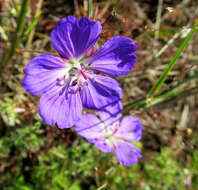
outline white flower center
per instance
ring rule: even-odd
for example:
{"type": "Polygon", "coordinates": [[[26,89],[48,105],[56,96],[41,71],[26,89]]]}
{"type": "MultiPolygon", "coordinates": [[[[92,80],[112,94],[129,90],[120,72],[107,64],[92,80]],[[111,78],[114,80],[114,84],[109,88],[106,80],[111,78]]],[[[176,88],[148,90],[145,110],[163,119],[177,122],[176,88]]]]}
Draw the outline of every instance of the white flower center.
{"type": "Polygon", "coordinates": [[[103,136],[105,140],[106,138],[107,143],[113,147],[114,147],[114,146],[117,142],[119,139],[118,135],[117,137],[116,134],[117,133],[119,126],[119,122],[115,122],[111,125],[107,126],[105,126],[104,122],[103,125],[104,125],[103,128],[103,136]]]}
{"type": "Polygon", "coordinates": [[[80,60],[76,59],[72,59],[74,60],[69,60],[69,62],[68,62],[71,69],[74,68],[81,69],[81,64],[80,60]]]}
{"type": "MultiPolygon", "coordinates": [[[[79,59],[73,59],[69,60],[67,64],[66,63],[65,68],[62,73],[60,78],[57,79],[57,84],[61,86],[67,86],[68,90],[69,89],[71,88],[72,91],[77,91],[81,89],[86,83],[87,78],[88,78],[86,73],[86,69],[84,68],[86,63],[85,62],[86,60],[81,58],[79,59]]],[[[69,90],[68,92],[70,92],[69,90]]]]}

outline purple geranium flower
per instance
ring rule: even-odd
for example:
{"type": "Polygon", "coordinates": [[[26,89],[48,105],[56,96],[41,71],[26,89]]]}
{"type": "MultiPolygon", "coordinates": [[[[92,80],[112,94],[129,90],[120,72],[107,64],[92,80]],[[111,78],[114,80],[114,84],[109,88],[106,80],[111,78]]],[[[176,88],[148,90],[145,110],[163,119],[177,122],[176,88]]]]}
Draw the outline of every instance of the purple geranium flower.
{"type": "Polygon", "coordinates": [[[138,159],[142,157],[140,153],[138,148],[131,143],[134,141],[139,141],[142,135],[142,127],[140,122],[137,118],[130,116],[125,116],[120,120],[122,114],[113,117],[106,112],[101,112],[97,112],[99,117],[93,114],[89,114],[83,115],[80,121],[76,125],[75,129],[79,135],[85,137],[88,141],[92,143],[103,152],[115,152],[118,161],[122,164],[128,166],[137,163],[138,159]]]}
{"type": "Polygon", "coordinates": [[[100,49],[93,53],[93,47],[101,33],[101,26],[100,22],[91,20],[87,17],[83,17],[79,20],[72,16],[69,16],[59,21],[58,23],[51,33],[51,38],[53,46],[60,56],[56,56],[49,54],[42,54],[32,59],[24,70],[26,74],[22,81],[22,83],[26,91],[34,95],[42,95],[39,104],[39,113],[40,115],[46,123],[51,125],[56,124],[61,128],[67,128],[73,126],[81,117],[83,107],[91,109],[102,110],[106,110],[109,105],[113,106],[119,102],[117,107],[119,111],[122,108],[120,101],[121,97],[121,90],[119,84],[113,79],[102,75],[98,75],[99,72],[114,76],[123,75],[130,71],[134,64],[136,59],[134,52],[137,48],[137,47],[131,39],[119,36],[112,38],[105,43],[100,49]]]}

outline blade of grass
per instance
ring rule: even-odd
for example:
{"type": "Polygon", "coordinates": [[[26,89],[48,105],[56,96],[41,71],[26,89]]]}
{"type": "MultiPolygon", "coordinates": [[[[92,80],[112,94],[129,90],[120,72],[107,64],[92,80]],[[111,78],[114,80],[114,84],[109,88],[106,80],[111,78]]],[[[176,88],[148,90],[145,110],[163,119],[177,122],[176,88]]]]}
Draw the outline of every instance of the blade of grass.
{"type": "Polygon", "coordinates": [[[37,13],[37,10],[34,18],[32,22],[24,32],[24,35],[28,35],[31,31],[33,31],[35,26],[36,26],[40,18],[41,14],[40,9],[37,13]]]}
{"type": "Polygon", "coordinates": [[[177,94],[172,96],[169,98],[164,100],[159,103],[154,105],[156,108],[162,108],[166,106],[166,105],[176,101],[178,100],[189,96],[198,94],[198,87],[195,87],[184,91],[177,95],[177,94]]]}
{"type": "Polygon", "coordinates": [[[93,0],[88,0],[88,16],[89,18],[93,17],[93,0]]]}
{"type": "Polygon", "coordinates": [[[129,109],[130,110],[131,108],[135,108],[139,107],[137,108],[145,107],[156,104],[157,103],[168,97],[172,96],[173,95],[179,94],[179,93],[183,91],[181,90],[174,90],[176,91],[167,92],[163,94],[152,97],[151,98],[138,100],[132,103],[128,104],[124,106],[123,113],[127,113],[129,109]]]}
{"type": "Polygon", "coordinates": [[[0,70],[0,76],[2,73],[4,68],[11,59],[14,54],[16,49],[18,45],[21,40],[22,35],[25,23],[25,21],[28,9],[29,1],[30,0],[24,0],[22,1],[22,5],[21,7],[19,16],[17,21],[17,25],[14,38],[13,39],[11,43],[11,46],[8,52],[5,56],[5,57],[2,62],[3,65],[1,65],[0,70]]]}
{"type": "MultiPolygon", "coordinates": [[[[40,17],[42,13],[41,8],[42,8],[43,0],[38,0],[36,5],[36,9],[34,13],[34,17],[31,24],[30,24],[24,32],[24,36],[25,35],[27,36],[27,40],[25,45],[25,49],[31,49],[32,47],[32,43],[35,33],[35,28],[37,24],[39,21],[40,17]]],[[[29,60],[28,57],[29,57],[29,53],[27,51],[25,52],[24,53],[24,57],[27,57],[23,59],[25,60],[23,62],[25,66],[29,60]]]]}
{"type": "Polygon", "coordinates": [[[155,29],[155,40],[157,41],[159,37],[160,32],[159,34],[161,20],[162,8],[163,4],[163,0],[159,0],[158,2],[158,6],[156,18],[155,29]]]}
{"type": "Polygon", "coordinates": [[[97,190],[101,190],[106,188],[107,184],[106,183],[101,186],[97,188],[97,190]]]}
{"type": "Polygon", "coordinates": [[[21,54],[25,53],[26,52],[33,54],[44,54],[48,53],[53,55],[58,56],[58,53],[54,52],[51,52],[47,51],[49,52],[39,50],[25,49],[21,49],[17,48],[16,51],[16,53],[21,54]]]}
{"type": "Polygon", "coordinates": [[[43,2],[43,0],[39,0],[37,4],[37,5],[33,21],[32,22],[27,28],[24,32],[24,35],[28,35],[30,33],[34,33],[34,28],[37,24],[40,18],[41,14],[42,14],[41,9],[43,2]]]}
{"type": "Polygon", "coordinates": [[[198,78],[198,73],[193,74],[195,75],[189,76],[186,80],[182,80],[184,81],[178,83],[170,89],[169,90],[164,92],[159,95],[146,99],[141,99],[136,101],[132,103],[130,103],[124,106],[123,112],[126,113],[127,113],[129,109],[136,108],[144,107],[152,105],[155,105],[160,102],[167,98],[171,97],[176,95],[179,96],[179,94],[184,94],[185,92],[190,90],[182,89],[181,88],[181,87],[189,82],[198,78]]]}
{"type": "MultiPolygon", "coordinates": [[[[135,108],[140,107],[138,108],[144,107],[148,107],[153,106],[160,103],[166,99],[167,98],[175,96],[179,97],[180,95],[185,94],[185,96],[189,95],[185,92],[189,92],[193,89],[194,91],[194,88],[186,90],[184,90],[180,89],[165,93],[161,95],[159,95],[146,99],[142,99],[134,102],[125,106],[124,105],[123,114],[129,113],[128,112],[131,108],[135,108]]],[[[196,91],[198,94],[198,89],[197,89],[198,87],[195,87],[197,91],[196,91]]]]}
{"type": "Polygon", "coordinates": [[[195,24],[192,28],[191,30],[186,37],[182,42],[178,49],[168,64],[168,65],[161,75],[157,82],[156,83],[151,89],[148,93],[149,96],[151,96],[159,92],[161,88],[164,84],[164,83],[173,67],[176,63],[182,53],[187,46],[189,42],[192,38],[193,36],[197,31],[197,24],[195,24]]]}
{"type": "MultiPolygon", "coordinates": [[[[187,83],[190,82],[190,81],[198,78],[198,72],[196,73],[195,74],[190,76],[186,79],[178,83],[171,88],[171,91],[182,86],[187,83]]],[[[170,90],[169,89],[169,91],[170,91],[170,90]]]]}

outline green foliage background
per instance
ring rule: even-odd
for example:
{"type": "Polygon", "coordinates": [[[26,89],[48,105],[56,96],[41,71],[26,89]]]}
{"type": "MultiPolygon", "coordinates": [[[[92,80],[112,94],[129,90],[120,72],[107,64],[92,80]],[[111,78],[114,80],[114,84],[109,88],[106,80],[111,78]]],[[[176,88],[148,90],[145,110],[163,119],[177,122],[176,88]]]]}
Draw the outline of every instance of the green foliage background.
{"type": "MultiPolygon", "coordinates": [[[[125,190],[129,189],[148,190],[184,190],[188,185],[188,181],[192,179],[192,189],[198,187],[198,150],[194,151],[185,158],[177,157],[171,147],[163,147],[157,152],[150,153],[146,155],[142,147],[144,158],[140,163],[130,167],[126,167],[118,164],[113,154],[104,154],[83,139],[72,132],[68,132],[60,130],[55,127],[50,127],[43,125],[37,114],[33,116],[35,120],[32,125],[28,124],[22,126],[17,124],[17,119],[21,118],[21,114],[16,114],[13,101],[7,96],[1,109],[1,111],[8,123],[8,129],[4,135],[0,138],[0,155],[1,165],[0,169],[4,172],[0,179],[0,186],[2,190],[62,190],[79,190],[88,189],[92,190],[107,189],[114,189],[125,190]],[[48,131],[46,135],[44,131],[48,131]]],[[[191,141],[197,142],[198,138],[195,136],[191,141]]],[[[138,146],[143,146],[140,143],[138,146]]]]}

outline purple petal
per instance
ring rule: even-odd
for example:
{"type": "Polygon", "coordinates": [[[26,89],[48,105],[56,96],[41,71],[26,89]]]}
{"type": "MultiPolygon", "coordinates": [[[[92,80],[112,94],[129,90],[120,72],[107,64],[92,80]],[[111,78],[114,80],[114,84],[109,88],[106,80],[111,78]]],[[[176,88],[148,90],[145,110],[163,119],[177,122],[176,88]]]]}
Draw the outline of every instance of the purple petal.
{"type": "Polygon", "coordinates": [[[100,137],[101,135],[101,127],[100,129],[101,121],[95,116],[97,115],[91,114],[85,114],[84,116],[83,114],[80,120],[76,125],[75,129],[78,134],[88,139],[96,139],[100,137]]]}
{"type": "Polygon", "coordinates": [[[67,96],[63,93],[61,91],[60,86],[58,89],[58,87],[54,89],[54,90],[47,93],[42,96],[39,103],[39,113],[41,117],[47,124],[52,125],[57,124],[59,128],[67,128],[71,127],[79,121],[81,116],[82,110],[82,105],[79,93],[78,92],[74,94],[68,93],[67,96]]]}
{"type": "Polygon", "coordinates": [[[130,72],[136,61],[136,56],[133,52],[137,50],[137,47],[134,42],[134,41],[129,38],[118,36],[119,37],[114,37],[107,41],[91,58],[90,63],[90,67],[95,70],[110,75],[114,76],[118,76],[123,75],[129,72],[130,72]]]}
{"type": "Polygon", "coordinates": [[[121,90],[118,83],[113,79],[108,77],[97,75],[91,75],[94,77],[87,80],[87,86],[84,86],[81,90],[80,95],[81,93],[82,102],[85,107],[90,109],[103,110],[108,106],[119,101],[121,98],[121,90]]]}
{"type": "Polygon", "coordinates": [[[137,118],[130,116],[125,116],[122,120],[120,124],[120,127],[117,133],[118,136],[129,141],[139,141],[141,139],[142,133],[142,126],[140,122],[137,118]]]}
{"type": "Polygon", "coordinates": [[[76,58],[83,55],[84,54],[92,47],[93,47],[99,37],[102,28],[100,22],[91,20],[90,19],[86,17],[82,17],[79,21],[74,17],[72,16],[68,16],[59,21],[58,23],[51,33],[52,43],[53,46],[60,55],[66,58],[76,58]]]}
{"type": "Polygon", "coordinates": [[[114,102],[108,106],[104,108],[104,111],[109,113],[111,116],[115,116],[121,114],[121,112],[123,108],[122,102],[120,101],[116,101],[118,102],[114,102]]]}
{"type": "Polygon", "coordinates": [[[99,149],[103,152],[112,152],[112,149],[110,145],[106,141],[103,137],[103,129],[104,127],[102,121],[97,118],[96,115],[92,114],[86,114],[82,116],[80,120],[76,125],[75,129],[78,134],[84,137],[91,143],[92,143],[99,149]]]}
{"type": "Polygon", "coordinates": [[[93,145],[97,146],[95,147],[101,150],[103,152],[113,152],[112,146],[108,144],[108,142],[104,140],[106,139],[101,138],[98,139],[94,141],[91,142],[95,144],[93,145]]]}
{"type": "Polygon", "coordinates": [[[37,95],[42,94],[48,91],[54,87],[55,87],[57,78],[59,78],[63,77],[66,73],[66,63],[61,58],[48,54],[42,54],[32,59],[24,70],[24,71],[27,75],[22,79],[22,84],[26,91],[34,95],[37,95]]]}
{"type": "Polygon", "coordinates": [[[128,143],[123,141],[120,141],[116,146],[115,152],[116,154],[117,160],[122,164],[126,166],[131,166],[129,165],[136,164],[138,162],[138,158],[141,158],[142,157],[140,153],[139,154],[139,149],[131,144],[128,143]]]}
{"type": "Polygon", "coordinates": [[[105,122],[105,126],[108,127],[115,123],[115,122],[119,122],[119,120],[121,116],[121,114],[113,115],[113,116],[107,112],[105,111],[98,111],[97,114],[100,118],[100,119],[104,124],[105,122]]]}

